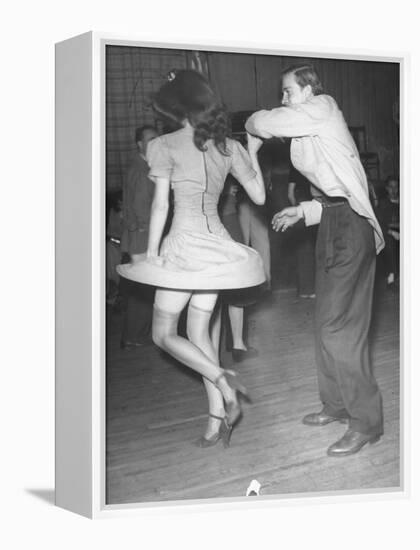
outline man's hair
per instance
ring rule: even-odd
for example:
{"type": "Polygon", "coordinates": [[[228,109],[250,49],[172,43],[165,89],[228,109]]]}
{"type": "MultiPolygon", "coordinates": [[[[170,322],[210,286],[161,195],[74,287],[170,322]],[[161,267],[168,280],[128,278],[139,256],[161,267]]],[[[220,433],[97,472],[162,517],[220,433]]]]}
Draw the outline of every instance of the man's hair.
{"type": "Polygon", "coordinates": [[[313,95],[319,95],[323,93],[323,87],[318,74],[312,65],[308,64],[297,64],[286,68],[282,73],[282,77],[289,74],[294,74],[296,81],[301,88],[303,88],[308,85],[311,86],[313,95]]]}
{"type": "Polygon", "coordinates": [[[135,141],[136,143],[142,140],[143,138],[144,133],[148,130],[154,131],[156,132],[157,131],[155,127],[153,125],[147,124],[149,125],[144,125],[140,127],[138,127],[135,131],[135,141]]]}

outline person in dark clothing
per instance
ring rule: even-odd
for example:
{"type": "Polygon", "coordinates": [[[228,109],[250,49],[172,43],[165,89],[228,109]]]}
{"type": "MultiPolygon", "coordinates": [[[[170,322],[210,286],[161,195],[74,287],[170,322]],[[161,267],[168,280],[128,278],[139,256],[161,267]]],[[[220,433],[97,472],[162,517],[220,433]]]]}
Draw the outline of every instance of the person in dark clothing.
{"type": "MultiPolygon", "coordinates": [[[[228,317],[228,323],[226,323],[226,347],[232,354],[233,361],[238,362],[258,356],[258,351],[254,348],[247,345],[245,335],[246,314],[245,307],[247,300],[253,301],[248,289],[235,289],[222,291],[220,295],[223,310],[222,314],[224,318],[228,317]]],[[[218,206],[221,220],[224,226],[232,238],[237,242],[244,243],[244,240],[240,223],[239,224],[237,198],[239,187],[239,183],[230,175],[228,175],[223,193],[218,206]]]]}
{"type": "Polygon", "coordinates": [[[122,207],[122,194],[121,190],[117,190],[108,193],[106,201],[107,210],[106,239],[106,301],[109,306],[116,307],[120,297],[119,290],[120,282],[120,278],[116,270],[116,266],[121,262],[121,251],[120,247],[121,239],[121,235],[123,230],[122,207]]]}
{"type": "Polygon", "coordinates": [[[383,254],[386,272],[387,282],[389,286],[394,285],[398,281],[399,273],[399,244],[400,232],[399,225],[400,221],[399,216],[400,211],[399,198],[399,182],[397,177],[392,176],[387,179],[385,187],[386,191],[386,196],[378,201],[377,215],[385,238],[385,246],[383,254]]]}
{"type": "MultiPolygon", "coordinates": [[[[302,222],[297,224],[293,229],[293,236],[296,255],[297,291],[300,298],[315,298],[314,288],[315,274],[315,256],[316,226],[308,227],[302,222]]],[[[312,185],[302,174],[291,165],[288,188],[288,197],[291,205],[295,206],[299,204],[303,201],[312,200],[313,196],[311,192],[312,185]]]]}
{"type": "MultiPolygon", "coordinates": [[[[148,178],[149,168],[145,157],[148,143],[159,135],[153,126],[148,125],[136,129],[135,138],[137,146],[137,151],[128,168],[123,184],[123,231],[121,239],[121,250],[130,256],[131,261],[136,261],[137,256],[146,252],[148,243],[150,214],[154,191],[154,183],[148,178]]],[[[126,308],[123,323],[121,345],[122,349],[131,349],[145,344],[150,340],[150,336],[153,308],[153,287],[121,278],[122,293],[126,296],[126,308]]]]}

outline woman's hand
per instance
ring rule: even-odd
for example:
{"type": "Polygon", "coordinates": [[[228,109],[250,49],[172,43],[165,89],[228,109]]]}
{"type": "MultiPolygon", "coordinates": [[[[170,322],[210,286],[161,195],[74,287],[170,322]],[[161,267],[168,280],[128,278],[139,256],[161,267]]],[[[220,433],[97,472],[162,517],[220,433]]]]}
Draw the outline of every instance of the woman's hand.
{"type": "Polygon", "coordinates": [[[292,206],[286,208],[279,212],[275,214],[272,220],[272,226],[273,230],[277,232],[280,230],[283,232],[287,229],[292,226],[300,220],[302,216],[300,212],[296,206],[292,206]]]}
{"type": "Polygon", "coordinates": [[[148,259],[154,258],[158,257],[158,251],[148,249],[146,253],[147,260],[148,259]]]}
{"type": "Polygon", "coordinates": [[[144,259],[144,254],[131,254],[130,256],[130,260],[132,264],[133,264],[137,263],[143,259],[144,259]]]}
{"type": "Polygon", "coordinates": [[[247,134],[247,145],[248,153],[251,154],[256,154],[261,147],[263,143],[263,140],[258,137],[252,135],[248,133],[247,134]]]}
{"type": "Polygon", "coordinates": [[[163,258],[160,256],[159,256],[157,252],[149,251],[146,252],[146,256],[147,262],[148,262],[154,265],[161,266],[163,265],[163,258]]]}
{"type": "Polygon", "coordinates": [[[288,187],[288,197],[289,201],[292,206],[296,206],[297,203],[295,195],[295,190],[296,184],[293,182],[289,182],[288,187]]]}

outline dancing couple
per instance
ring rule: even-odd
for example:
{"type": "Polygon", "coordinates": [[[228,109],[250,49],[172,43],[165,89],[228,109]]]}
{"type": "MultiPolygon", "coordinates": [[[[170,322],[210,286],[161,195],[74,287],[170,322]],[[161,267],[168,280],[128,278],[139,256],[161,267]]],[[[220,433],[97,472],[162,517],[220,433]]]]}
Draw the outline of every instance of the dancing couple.
{"type": "Polygon", "coordinates": [[[262,205],[265,200],[264,184],[257,158],[263,139],[278,137],[292,138],[291,159],[294,166],[322,193],[320,197],[283,210],[273,217],[273,229],[283,231],[303,218],[306,225],[319,224],[316,251],[316,309],[315,320],[316,362],[322,411],[304,416],[303,424],[319,427],[337,421],[349,424],[343,437],[328,448],[328,455],[338,457],[357,453],[365,445],[379,439],[383,432],[381,396],[371,368],[368,350],[368,333],[370,323],[376,254],[383,248],[383,236],[369,201],[367,181],[357,150],[342,114],[333,98],[324,94],[317,72],[309,65],[298,65],[285,70],[282,77],[283,107],[255,113],[247,120],[248,152],[238,142],[229,139],[226,113],[203,76],[192,71],[181,71],[158,92],[155,102],[155,110],[183,127],[176,132],[159,137],[149,144],[147,156],[155,186],[147,254],[135,264],[120,266],[119,273],[129,279],[157,286],[153,322],[153,338],[156,344],[180,361],[202,375],[209,400],[209,423],[199,445],[205,447],[216,444],[220,439],[228,446],[232,429],[242,413],[238,393],[247,393],[235,372],[222,369],[218,361],[217,337],[210,337],[210,323],[219,290],[246,287],[261,284],[265,279],[262,262],[257,252],[232,240],[218,218],[216,205],[229,172],[238,180],[252,201],[262,205]],[[168,211],[168,198],[170,187],[174,190],[175,210],[170,232],[160,244],[168,211]],[[177,329],[180,313],[188,303],[187,339],[179,337],[177,329]]]}

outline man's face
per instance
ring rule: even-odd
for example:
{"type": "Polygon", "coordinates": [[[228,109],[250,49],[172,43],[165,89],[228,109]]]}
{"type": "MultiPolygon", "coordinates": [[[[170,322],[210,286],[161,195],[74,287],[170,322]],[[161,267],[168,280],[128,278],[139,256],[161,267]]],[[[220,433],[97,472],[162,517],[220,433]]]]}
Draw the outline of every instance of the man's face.
{"type": "Polygon", "coordinates": [[[283,76],[282,87],[282,105],[287,106],[300,104],[306,101],[312,94],[312,90],[310,84],[302,88],[299,85],[296,81],[295,75],[292,72],[283,76]]]}
{"type": "Polygon", "coordinates": [[[147,146],[149,142],[157,137],[158,137],[158,132],[152,129],[147,129],[143,132],[142,139],[139,143],[139,147],[142,154],[146,155],[147,150],[147,146]]]}
{"type": "Polygon", "coordinates": [[[390,199],[395,200],[399,198],[399,185],[398,181],[394,180],[390,180],[387,185],[386,188],[390,199]]]}

